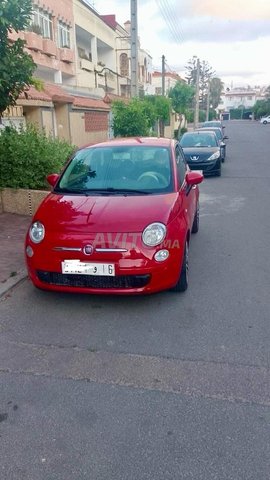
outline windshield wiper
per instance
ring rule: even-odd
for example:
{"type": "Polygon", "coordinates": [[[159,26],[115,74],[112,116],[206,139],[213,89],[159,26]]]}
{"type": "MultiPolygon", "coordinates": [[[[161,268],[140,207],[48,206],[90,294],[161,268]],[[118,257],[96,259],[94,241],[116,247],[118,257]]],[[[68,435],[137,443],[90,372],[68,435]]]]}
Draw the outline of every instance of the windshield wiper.
{"type": "Polygon", "coordinates": [[[99,190],[99,189],[96,191],[102,191],[110,193],[124,193],[145,194],[151,194],[152,192],[142,190],[123,188],[119,188],[107,187],[109,188],[99,190]]]}
{"type": "Polygon", "coordinates": [[[57,193],[75,194],[79,194],[87,196],[98,194],[100,195],[105,194],[109,195],[110,194],[142,194],[146,195],[154,193],[152,192],[142,190],[138,190],[121,188],[117,189],[112,187],[107,187],[109,188],[85,189],[76,189],[60,188],[53,190],[57,193]]]}
{"type": "Polygon", "coordinates": [[[131,189],[121,188],[117,188],[110,187],[106,188],[98,188],[96,189],[94,188],[90,190],[89,188],[88,193],[89,194],[96,194],[94,193],[101,194],[143,194],[148,195],[146,194],[151,194],[152,192],[141,190],[131,189]]]}
{"type": "Polygon", "coordinates": [[[60,188],[59,188],[59,187],[55,189],[54,190],[55,193],[73,194],[78,194],[82,195],[89,196],[90,194],[89,190],[79,189],[60,188]]]}

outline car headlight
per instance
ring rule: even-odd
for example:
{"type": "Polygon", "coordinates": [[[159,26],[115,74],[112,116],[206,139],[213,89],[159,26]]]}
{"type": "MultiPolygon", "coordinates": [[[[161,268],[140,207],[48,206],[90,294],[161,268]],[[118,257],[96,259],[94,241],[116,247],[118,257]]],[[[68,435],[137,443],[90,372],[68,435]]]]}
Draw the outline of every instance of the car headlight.
{"type": "Polygon", "coordinates": [[[152,246],[150,247],[156,246],[163,242],[164,239],[166,235],[167,230],[165,225],[161,223],[157,222],[156,222],[147,226],[144,230],[142,234],[142,238],[143,242],[146,246],[152,246]]]}
{"type": "Polygon", "coordinates": [[[220,156],[220,152],[218,151],[216,152],[207,159],[210,160],[215,160],[219,158],[220,156]]]}
{"type": "Polygon", "coordinates": [[[43,224],[41,222],[37,221],[31,225],[29,232],[30,239],[35,243],[39,243],[44,239],[45,233],[45,228],[43,224]]]}

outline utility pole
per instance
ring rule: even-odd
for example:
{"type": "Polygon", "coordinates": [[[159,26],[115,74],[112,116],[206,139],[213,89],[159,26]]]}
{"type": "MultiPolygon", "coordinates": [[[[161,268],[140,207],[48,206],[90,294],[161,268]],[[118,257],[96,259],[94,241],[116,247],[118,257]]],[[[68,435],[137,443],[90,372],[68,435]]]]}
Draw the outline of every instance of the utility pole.
{"type": "Polygon", "coordinates": [[[166,56],[162,55],[162,96],[165,96],[165,57],[166,56]]]}
{"type": "Polygon", "coordinates": [[[131,0],[131,97],[138,97],[138,36],[137,13],[137,0],[131,0]]]}
{"type": "Polygon", "coordinates": [[[210,120],[209,119],[209,115],[210,99],[210,79],[208,80],[207,93],[207,97],[206,114],[206,121],[210,120]]]}
{"type": "Polygon", "coordinates": [[[199,119],[199,89],[200,71],[200,63],[199,58],[197,58],[196,77],[196,88],[195,103],[194,122],[194,130],[198,127],[199,119]]]}

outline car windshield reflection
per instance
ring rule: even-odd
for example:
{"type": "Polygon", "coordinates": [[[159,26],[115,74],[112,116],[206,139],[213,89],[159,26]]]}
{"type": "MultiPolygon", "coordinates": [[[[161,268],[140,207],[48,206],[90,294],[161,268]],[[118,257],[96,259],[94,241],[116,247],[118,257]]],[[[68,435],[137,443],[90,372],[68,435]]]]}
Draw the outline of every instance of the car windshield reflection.
{"type": "Polygon", "coordinates": [[[217,146],[217,140],[215,136],[214,135],[210,135],[198,133],[193,133],[195,134],[184,134],[180,141],[180,145],[184,148],[194,148],[199,147],[212,148],[217,146]]]}
{"type": "Polygon", "coordinates": [[[92,194],[142,194],[172,192],[172,180],[170,152],[168,148],[143,146],[138,147],[130,146],[110,147],[86,148],[78,151],[63,173],[54,191],[63,193],[92,194]]]}

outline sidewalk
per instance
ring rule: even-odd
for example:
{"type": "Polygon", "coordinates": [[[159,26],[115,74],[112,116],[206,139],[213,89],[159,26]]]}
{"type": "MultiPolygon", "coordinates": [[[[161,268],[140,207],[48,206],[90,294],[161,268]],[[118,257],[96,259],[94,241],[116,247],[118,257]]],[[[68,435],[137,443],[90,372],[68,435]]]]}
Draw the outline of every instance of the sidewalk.
{"type": "Polygon", "coordinates": [[[7,213],[1,213],[0,216],[0,296],[4,294],[10,288],[27,275],[24,258],[24,241],[26,233],[32,219],[32,217],[7,213]]]}

